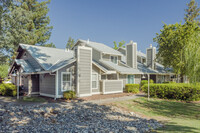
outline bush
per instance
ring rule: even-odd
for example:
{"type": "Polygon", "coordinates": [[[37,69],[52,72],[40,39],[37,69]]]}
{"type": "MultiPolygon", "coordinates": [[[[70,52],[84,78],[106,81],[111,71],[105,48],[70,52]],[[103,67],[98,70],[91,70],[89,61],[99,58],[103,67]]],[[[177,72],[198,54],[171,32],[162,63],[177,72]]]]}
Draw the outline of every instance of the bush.
{"type": "Polygon", "coordinates": [[[139,93],[139,86],[141,85],[137,84],[126,84],[125,87],[125,91],[129,93],[139,93]]]}
{"type": "MultiPolygon", "coordinates": [[[[146,84],[148,84],[148,80],[142,80],[140,85],[141,87],[146,84]]],[[[154,82],[151,78],[150,80],[150,84],[154,83],[154,82]]]]}
{"type": "Polygon", "coordinates": [[[76,97],[76,93],[73,91],[65,91],[67,92],[63,92],[63,97],[68,100],[71,99],[75,98],[76,97]]]}
{"type": "MultiPolygon", "coordinates": [[[[200,86],[198,85],[197,87],[197,85],[182,83],[174,83],[170,84],[150,84],[150,96],[155,97],[167,99],[185,100],[186,101],[196,101],[200,100],[200,86]]],[[[144,85],[142,88],[142,90],[146,93],[148,93],[148,85],[144,85]]]]}
{"type": "Polygon", "coordinates": [[[4,96],[16,96],[17,94],[17,87],[14,85],[10,83],[7,84],[3,83],[1,84],[0,85],[0,94],[4,96]]]}

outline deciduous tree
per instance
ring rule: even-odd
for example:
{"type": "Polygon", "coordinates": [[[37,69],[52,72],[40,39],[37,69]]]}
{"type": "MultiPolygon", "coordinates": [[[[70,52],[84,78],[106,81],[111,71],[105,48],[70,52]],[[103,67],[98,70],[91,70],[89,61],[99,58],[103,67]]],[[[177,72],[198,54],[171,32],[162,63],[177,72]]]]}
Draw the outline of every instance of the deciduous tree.
{"type": "Polygon", "coordinates": [[[199,23],[200,17],[199,19],[200,12],[200,8],[198,6],[197,2],[195,0],[191,0],[190,3],[187,4],[188,8],[186,9],[185,10],[186,13],[184,18],[186,22],[187,21],[191,22],[195,21],[199,21],[198,22],[200,26],[200,21],[199,23]]]}
{"type": "Polygon", "coordinates": [[[125,48],[124,44],[125,46],[125,41],[122,41],[117,44],[117,42],[116,41],[112,42],[114,43],[114,47],[112,47],[116,50],[120,47],[121,47],[125,48]]]}

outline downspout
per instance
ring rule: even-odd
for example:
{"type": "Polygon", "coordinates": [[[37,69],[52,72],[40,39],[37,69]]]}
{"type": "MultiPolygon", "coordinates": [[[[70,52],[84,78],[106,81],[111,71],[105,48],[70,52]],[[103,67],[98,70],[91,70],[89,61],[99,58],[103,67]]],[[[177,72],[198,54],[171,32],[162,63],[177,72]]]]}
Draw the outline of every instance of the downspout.
{"type": "Polygon", "coordinates": [[[58,71],[57,69],[56,74],[49,73],[50,75],[54,75],[55,77],[55,95],[54,99],[55,101],[58,96],[58,71]]]}

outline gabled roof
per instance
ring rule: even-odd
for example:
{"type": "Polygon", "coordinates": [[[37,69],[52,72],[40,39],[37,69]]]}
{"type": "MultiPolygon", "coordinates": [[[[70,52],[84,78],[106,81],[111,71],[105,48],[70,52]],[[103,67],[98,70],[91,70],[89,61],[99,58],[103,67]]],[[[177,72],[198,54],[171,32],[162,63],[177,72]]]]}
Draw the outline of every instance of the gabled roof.
{"type": "Polygon", "coordinates": [[[128,67],[124,66],[120,66],[110,61],[100,60],[100,62],[108,66],[109,67],[110,67],[118,72],[122,74],[144,74],[142,72],[137,69],[135,69],[128,67]]]}
{"type": "Polygon", "coordinates": [[[19,66],[21,66],[24,71],[30,73],[31,72],[35,72],[36,70],[32,68],[32,66],[26,61],[22,59],[15,59],[15,63],[19,66]]]}
{"type": "Polygon", "coordinates": [[[74,52],[71,50],[66,51],[66,50],[63,49],[53,48],[38,46],[29,45],[25,44],[20,44],[20,47],[23,49],[28,51],[31,55],[41,66],[46,71],[51,69],[52,70],[57,68],[55,67],[60,67],[65,61],[65,63],[69,60],[73,58],[74,58],[74,52]]]}
{"type": "Polygon", "coordinates": [[[112,48],[102,43],[100,43],[89,41],[83,40],[79,40],[76,42],[82,42],[86,44],[88,46],[94,48],[94,49],[103,53],[108,54],[120,55],[121,56],[122,55],[119,51],[115,50],[112,48]]]}

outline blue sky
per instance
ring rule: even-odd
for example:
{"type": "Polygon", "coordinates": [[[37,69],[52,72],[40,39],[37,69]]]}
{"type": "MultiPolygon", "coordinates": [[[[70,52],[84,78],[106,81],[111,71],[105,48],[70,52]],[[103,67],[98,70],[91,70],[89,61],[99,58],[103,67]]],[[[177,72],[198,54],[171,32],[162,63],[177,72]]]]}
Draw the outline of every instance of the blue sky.
{"type": "MultiPolygon", "coordinates": [[[[67,41],[70,36],[75,39],[83,39],[87,40],[89,37],[89,40],[103,43],[109,46],[113,47],[113,40],[118,42],[123,40],[127,43],[131,40],[138,43],[138,50],[145,52],[147,47],[149,47],[149,44],[153,44],[155,47],[157,44],[153,42],[153,39],[163,26],[163,22],[167,24],[173,24],[177,22],[183,21],[186,5],[190,0],[52,0],[49,6],[50,10],[48,14],[50,17],[51,21],[50,25],[54,26],[49,42],[53,42],[57,48],[65,48],[67,41]]],[[[200,3],[200,0],[195,0],[199,3],[200,3]]]]}

